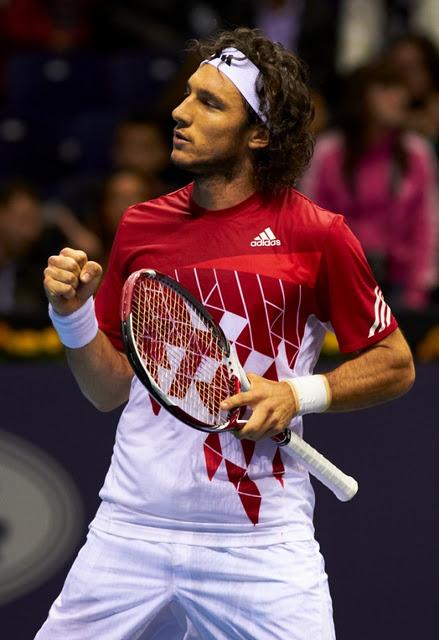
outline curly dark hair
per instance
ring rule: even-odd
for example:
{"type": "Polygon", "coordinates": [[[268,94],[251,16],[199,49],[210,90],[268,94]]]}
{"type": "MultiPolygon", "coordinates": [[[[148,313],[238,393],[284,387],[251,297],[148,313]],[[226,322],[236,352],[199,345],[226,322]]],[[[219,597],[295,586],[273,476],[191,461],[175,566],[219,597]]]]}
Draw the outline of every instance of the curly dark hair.
{"type": "MultiPolygon", "coordinates": [[[[310,129],[314,114],[314,110],[307,85],[307,73],[304,65],[296,55],[284,49],[281,44],[272,42],[258,30],[241,27],[231,31],[223,31],[211,39],[203,41],[193,40],[188,47],[190,52],[199,54],[202,60],[218,54],[226,47],[234,47],[247,56],[260,70],[256,88],[262,112],[267,118],[269,138],[267,147],[254,151],[253,155],[256,184],[261,191],[267,194],[274,194],[295,184],[309,162],[313,151],[314,139],[310,129]]],[[[265,126],[260,118],[243,98],[246,107],[248,124],[265,126]]]]}

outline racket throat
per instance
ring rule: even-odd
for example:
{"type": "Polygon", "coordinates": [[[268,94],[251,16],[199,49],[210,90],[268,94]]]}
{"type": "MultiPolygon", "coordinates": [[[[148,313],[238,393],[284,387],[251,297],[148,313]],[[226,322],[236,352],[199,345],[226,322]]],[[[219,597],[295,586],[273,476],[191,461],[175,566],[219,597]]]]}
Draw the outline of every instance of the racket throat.
{"type": "MultiPolygon", "coordinates": [[[[239,421],[243,416],[246,410],[245,406],[233,410],[229,412],[227,417],[228,421],[228,425],[227,429],[232,430],[238,428],[239,421]]],[[[241,386],[241,382],[238,376],[232,374],[230,377],[230,385],[232,390],[231,395],[236,395],[242,390],[241,386]]]]}

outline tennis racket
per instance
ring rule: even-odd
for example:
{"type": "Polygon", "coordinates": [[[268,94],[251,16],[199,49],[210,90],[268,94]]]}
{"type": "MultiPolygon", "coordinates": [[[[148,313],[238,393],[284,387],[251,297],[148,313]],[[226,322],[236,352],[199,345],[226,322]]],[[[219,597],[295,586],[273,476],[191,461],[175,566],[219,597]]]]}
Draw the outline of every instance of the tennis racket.
{"type": "MultiPolygon", "coordinates": [[[[131,274],[124,285],[121,304],[122,333],[127,356],[137,376],[157,402],[179,420],[192,427],[207,432],[222,432],[235,429],[241,424],[242,408],[229,411],[221,409],[220,404],[228,396],[250,389],[250,385],[235,352],[223,332],[199,301],[172,278],[151,269],[142,269],[131,274]]],[[[295,457],[312,474],[331,490],[342,502],[350,499],[357,493],[358,485],[355,479],[345,474],[290,429],[272,439],[295,457]]]]}

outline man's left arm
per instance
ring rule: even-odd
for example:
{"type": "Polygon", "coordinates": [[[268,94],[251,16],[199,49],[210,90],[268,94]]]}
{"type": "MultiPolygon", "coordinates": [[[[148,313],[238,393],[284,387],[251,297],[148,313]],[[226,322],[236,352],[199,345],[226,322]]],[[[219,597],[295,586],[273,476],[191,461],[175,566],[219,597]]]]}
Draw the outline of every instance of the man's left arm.
{"type": "MultiPolygon", "coordinates": [[[[373,406],[397,398],[409,390],[415,380],[415,372],[411,352],[400,330],[396,330],[382,340],[362,351],[333,370],[324,373],[330,392],[330,402],[327,411],[350,411],[373,406]]],[[[245,438],[255,440],[273,436],[283,431],[298,412],[297,398],[287,382],[274,382],[253,374],[248,375],[252,386],[250,391],[237,394],[227,400],[224,408],[230,409],[235,407],[247,405],[252,409],[253,413],[246,425],[236,434],[240,439],[245,438]]]]}
{"type": "Polygon", "coordinates": [[[365,350],[360,352],[351,359],[345,362],[335,369],[324,374],[328,381],[332,397],[328,411],[348,411],[370,407],[396,398],[407,392],[414,383],[415,375],[413,360],[410,349],[400,330],[396,329],[393,333],[365,350]]]}

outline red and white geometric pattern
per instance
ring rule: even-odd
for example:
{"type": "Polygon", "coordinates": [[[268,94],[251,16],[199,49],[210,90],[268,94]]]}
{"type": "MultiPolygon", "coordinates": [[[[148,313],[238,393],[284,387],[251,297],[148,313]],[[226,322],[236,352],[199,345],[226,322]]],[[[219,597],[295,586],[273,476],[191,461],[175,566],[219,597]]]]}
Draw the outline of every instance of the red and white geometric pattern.
{"type": "MultiPolygon", "coordinates": [[[[246,370],[275,380],[279,378],[275,359],[283,356],[288,367],[293,367],[300,347],[301,334],[304,328],[299,326],[301,295],[301,287],[278,279],[256,274],[225,270],[188,268],[175,271],[175,277],[184,287],[188,288],[207,309],[221,327],[229,340],[233,343],[241,363],[246,370]],[[287,301],[294,311],[288,314],[287,301]]],[[[246,514],[253,524],[257,524],[262,498],[257,484],[250,478],[248,470],[255,448],[255,442],[247,440],[241,441],[246,466],[240,466],[225,457],[221,445],[220,435],[212,433],[207,436],[204,442],[204,453],[208,478],[212,481],[221,464],[225,465],[228,478],[235,488],[246,514]]],[[[272,461],[273,476],[283,487],[283,476],[285,471],[280,449],[276,448],[272,461]]]]}
{"type": "MultiPolygon", "coordinates": [[[[221,464],[225,465],[228,479],[234,486],[248,518],[255,526],[258,522],[259,518],[259,512],[262,499],[258,486],[248,475],[248,466],[250,465],[255,448],[255,442],[248,440],[240,440],[246,463],[246,467],[242,467],[236,464],[224,457],[219,434],[211,433],[206,438],[204,444],[204,453],[208,478],[212,480],[221,464]]],[[[273,475],[280,483],[283,487],[283,476],[285,471],[279,448],[277,448],[273,460],[273,475]]]]}
{"type": "Polygon", "coordinates": [[[240,361],[245,369],[274,380],[278,379],[275,361],[281,354],[285,355],[287,365],[292,369],[299,349],[304,327],[300,324],[301,286],[257,274],[226,270],[186,268],[175,271],[175,278],[193,293],[207,309],[221,327],[230,341],[234,343],[240,361]]]}

